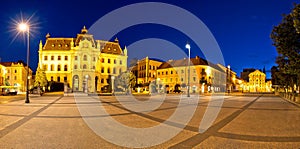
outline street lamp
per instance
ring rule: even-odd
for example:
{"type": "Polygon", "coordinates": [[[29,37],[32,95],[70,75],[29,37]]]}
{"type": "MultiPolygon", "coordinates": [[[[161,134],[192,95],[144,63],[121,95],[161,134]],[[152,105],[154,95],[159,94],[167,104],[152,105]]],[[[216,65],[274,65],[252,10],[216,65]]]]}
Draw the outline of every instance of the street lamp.
{"type": "Polygon", "coordinates": [[[228,72],[227,76],[228,74],[227,78],[228,76],[228,78],[227,82],[228,80],[228,93],[230,93],[231,89],[231,78],[230,65],[227,66],[228,70],[227,68],[228,72]]]}
{"type": "Polygon", "coordinates": [[[187,97],[190,97],[190,50],[191,48],[189,43],[187,43],[185,47],[188,49],[188,54],[189,58],[188,59],[188,78],[187,93],[187,97]]]}
{"type": "Polygon", "coordinates": [[[30,37],[29,25],[25,23],[20,23],[18,26],[19,31],[26,32],[27,32],[27,68],[26,83],[26,92],[25,103],[30,103],[29,96],[29,88],[28,90],[29,86],[29,56],[30,44],[29,35],[30,37]]]}

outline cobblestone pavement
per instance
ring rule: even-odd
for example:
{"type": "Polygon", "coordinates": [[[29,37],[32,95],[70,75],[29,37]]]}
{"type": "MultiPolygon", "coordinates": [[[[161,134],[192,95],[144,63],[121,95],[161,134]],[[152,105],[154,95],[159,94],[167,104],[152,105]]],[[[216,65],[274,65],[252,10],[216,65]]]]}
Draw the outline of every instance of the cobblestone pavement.
{"type": "MultiPolygon", "coordinates": [[[[226,96],[220,112],[210,128],[203,133],[199,133],[199,126],[207,108],[210,100],[210,96],[201,96],[197,104],[197,108],[191,120],[186,125],[170,121],[166,123],[169,127],[181,128],[183,125],[183,130],[170,140],[151,147],[152,148],[300,148],[300,107],[292,104],[277,96],[253,95],[251,96],[226,96]]],[[[62,96],[58,94],[56,95],[31,98],[31,103],[25,104],[23,100],[12,100],[11,102],[0,104],[0,148],[124,148],[106,140],[96,134],[86,123],[78,110],[77,105],[73,96],[62,96]]],[[[130,127],[141,128],[147,128],[158,125],[166,121],[174,112],[178,107],[180,100],[180,95],[167,95],[162,104],[155,111],[141,112],[137,112],[126,108],[114,96],[87,96],[83,98],[90,98],[96,101],[101,101],[102,105],[109,115],[93,115],[96,117],[110,117],[122,124],[130,127]]],[[[140,101],[157,102],[149,97],[152,96],[135,96],[140,101]]],[[[185,108],[189,108],[190,104],[186,103],[185,108]]]]}

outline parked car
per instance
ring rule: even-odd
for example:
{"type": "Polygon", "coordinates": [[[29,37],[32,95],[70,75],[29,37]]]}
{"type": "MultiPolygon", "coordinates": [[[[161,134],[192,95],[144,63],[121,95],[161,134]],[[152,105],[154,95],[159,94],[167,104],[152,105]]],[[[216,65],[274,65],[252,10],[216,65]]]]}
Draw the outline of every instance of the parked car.
{"type": "Polygon", "coordinates": [[[8,95],[17,95],[17,91],[16,90],[4,89],[1,93],[1,95],[5,96],[8,95]]]}
{"type": "MultiPolygon", "coordinates": [[[[34,87],[29,90],[29,94],[38,94],[38,87],[34,87]]],[[[40,89],[40,94],[43,94],[44,92],[41,87],[40,89]]]]}

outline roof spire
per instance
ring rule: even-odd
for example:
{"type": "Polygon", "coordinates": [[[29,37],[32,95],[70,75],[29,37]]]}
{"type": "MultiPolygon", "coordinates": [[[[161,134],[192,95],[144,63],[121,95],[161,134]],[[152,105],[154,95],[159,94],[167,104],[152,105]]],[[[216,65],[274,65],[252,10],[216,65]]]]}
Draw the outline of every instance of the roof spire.
{"type": "Polygon", "coordinates": [[[119,42],[117,36],[114,41],[117,43],[119,42]]]}
{"type": "Polygon", "coordinates": [[[50,37],[50,34],[48,33],[47,32],[46,39],[50,37]]]}
{"type": "Polygon", "coordinates": [[[83,34],[88,33],[88,31],[85,26],[84,24],[82,31],[81,29],[81,33],[83,34]]]}

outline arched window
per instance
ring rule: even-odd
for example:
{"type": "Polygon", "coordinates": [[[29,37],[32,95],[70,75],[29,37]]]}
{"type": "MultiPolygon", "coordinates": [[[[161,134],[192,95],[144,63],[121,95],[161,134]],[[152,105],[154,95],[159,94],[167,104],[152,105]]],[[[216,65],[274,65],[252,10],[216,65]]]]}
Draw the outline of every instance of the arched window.
{"type": "Polygon", "coordinates": [[[84,55],[83,60],[86,61],[87,61],[87,55],[84,55]]]}
{"type": "Polygon", "coordinates": [[[57,67],[57,71],[61,71],[61,65],[58,65],[57,67]]]}
{"type": "Polygon", "coordinates": [[[116,68],[113,68],[113,74],[116,74],[116,68]]]}
{"type": "Polygon", "coordinates": [[[66,65],[64,65],[64,71],[68,71],[68,66],[66,65]]]}
{"type": "Polygon", "coordinates": [[[50,66],[50,70],[53,71],[54,71],[54,65],[52,63],[50,66]]]}
{"type": "Polygon", "coordinates": [[[107,73],[110,73],[110,68],[107,68],[107,73]]]}
{"type": "Polygon", "coordinates": [[[83,69],[86,69],[87,67],[85,63],[83,66],[83,69]]]}

